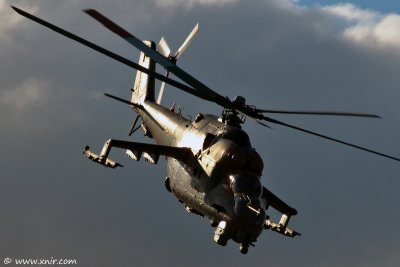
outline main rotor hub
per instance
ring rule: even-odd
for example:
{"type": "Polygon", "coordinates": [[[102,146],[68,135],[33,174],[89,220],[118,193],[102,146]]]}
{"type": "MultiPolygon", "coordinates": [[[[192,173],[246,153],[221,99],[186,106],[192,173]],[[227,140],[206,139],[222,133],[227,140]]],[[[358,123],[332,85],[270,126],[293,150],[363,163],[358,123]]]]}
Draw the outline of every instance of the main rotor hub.
{"type": "Polygon", "coordinates": [[[225,125],[233,126],[241,128],[241,124],[243,124],[245,120],[245,118],[244,116],[240,116],[239,118],[239,113],[236,111],[232,109],[224,109],[222,113],[222,122],[226,124],[225,125]]]}
{"type": "Polygon", "coordinates": [[[236,96],[236,97],[233,101],[234,104],[240,106],[245,106],[246,100],[243,96],[236,96]]]}
{"type": "Polygon", "coordinates": [[[245,119],[245,117],[244,116],[239,114],[235,109],[237,106],[240,110],[240,107],[245,107],[246,105],[246,99],[242,96],[236,96],[236,97],[231,103],[233,104],[233,108],[225,108],[222,113],[222,120],[226,125],[235,126],[240,128],[242,123],[244,123],[245,119]]]}

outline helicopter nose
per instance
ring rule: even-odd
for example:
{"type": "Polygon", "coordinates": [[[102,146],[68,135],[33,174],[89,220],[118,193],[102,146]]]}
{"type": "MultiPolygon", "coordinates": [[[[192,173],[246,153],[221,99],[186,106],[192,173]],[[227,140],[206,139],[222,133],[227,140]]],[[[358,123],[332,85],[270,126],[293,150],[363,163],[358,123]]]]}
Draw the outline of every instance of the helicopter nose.
{"type": "Polygon", "coordinates": [[[266,218],[266,214],[264,208],[261,203],[261,201],[257,198],[251,198],[241,195],[239,195],[234,197],[234,211],[237,216],[242,219],[249,223],[262,226],[265,222],[266,218]]]}
{"type": "Polygon", "coordinates": [[[261,195],[262,189],[259,177],[250,172],[246,171],[242,171],[229,176],[230,182],[230,186],[232,190],[234,197],[234,204],[233,208],[236,216],[241,219],[248,224],[249,223],[253,225],[263,225],[265,221],[266,215],[265,210],[261,202],[261,195]]]}

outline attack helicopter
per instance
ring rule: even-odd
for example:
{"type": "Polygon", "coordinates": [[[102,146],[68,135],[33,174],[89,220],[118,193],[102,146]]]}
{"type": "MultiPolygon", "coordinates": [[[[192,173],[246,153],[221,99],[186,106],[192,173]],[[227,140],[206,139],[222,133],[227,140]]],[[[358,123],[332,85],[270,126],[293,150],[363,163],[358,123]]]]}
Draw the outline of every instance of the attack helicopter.
{"type": "Polygon", "coordinates": [[[139,50],[140,54],[138,63],[129,60],[39,18],[16,7],[11,7],[19,14],[128,66],[137,70],[130,101],[110,94],[105,95],[128,105],[137,115],[131,128],[129,136],[141,128],[146,136],[154,140],[156,144],[152,144],[110,139],[106,141],[100,154],[93,153],[87,145],[84,150],[84,155],[91,160],[109,168],[123,167],[108,157],[112,148],[124,149],[130,158],[137,161],[142,157],[150,163],[157,164],[160,156],[165,156],[167,163],[167,176],[165,180],[165,186],[184,206],[187,211],[209,219],[211,226],[215,227],[214,242],[225,247],[229,239],[239,243],[241,252],[245,255],[264,230],[271,230],[290,238],[301,234],[288,227],[289,220],[298,212],[260,183],[264,164],[260,156],[252,146],[248,135],[241,127],[247,117],[252,119],[262,126],[271,127],[266,123],[279,125],[394,160],[400,161],[398,158],[343,141],[271,118],[269,114],[287,114],[343,116],[378,118],[378,115],[361,113],[310,111],[294,111],[259,109],[252,105],[247,105],[245,97],[239,96],[232,100],[219,94],[175,64],[200,29],[197,24],[176,53],[172,55],[165,38],[161,39],[157,46],[154,41],[142,41],[119,26],[95,10],[85,10],[86,13],[139,50]],[[173,107],[167,108],[160,104],[166,84],[207,101],[213,102],[222,107],[223,111],[221,116],[200,113],[192,120],[186,118],[173,107]],[[281,214],[280,222],[273,222],[266,213],[270,206],[281,214]],[[155,79],[162,81],[158,98],[155,97],[155,79]],[[167,71],[165,75],[156,72],[156,64],[160,64],[167,71]],[[181,79],[184,83],[169,78],[169,72],[181,79]]]}

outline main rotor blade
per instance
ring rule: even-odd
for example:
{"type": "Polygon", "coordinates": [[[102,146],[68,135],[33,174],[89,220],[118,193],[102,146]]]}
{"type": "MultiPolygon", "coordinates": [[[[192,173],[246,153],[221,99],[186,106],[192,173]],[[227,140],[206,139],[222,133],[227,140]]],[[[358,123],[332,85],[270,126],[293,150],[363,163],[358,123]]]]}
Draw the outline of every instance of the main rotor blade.
{"type": "Polygon", "coordinates": [[[226,98],[221,95],[217,93],[195,78],[179,67],[174,64],[169,60],[159,53],[149,47],[140,40],[100,13],[93,9],[83,10],[85,12],[96,20],[101,23],[108,29],[121,37],[141,51],[168,70],[176,76],[197,90],[213,100],[215,102],[222,105],[225,104],[226,106],[226,98]]]}
{"type": "Polygon", "coordinates": [[[161,74],[152,71],[132,61],[114,53],[95,44],[89,41],[71,33],[39,18],[18,8],[11,6],[17,13],[50,29],[68,38],[78,42],[94,50],[115,60],[130,67],[138,70],[149,75],[150,76],[167,83],[183,91],[196,96],[205,100],[211,101],[215,101],[209,97],[209,96],[195,90],[195,89],[188,86],[180,82],[171,79],[161,74]]]}
{"type": "Polygon", "coordinates": [[[398,161],[400,161],[400,158],[398,158],[385,154],[369,149],[353,144],[336,139],[325,135],[319,134],[319,133],[308,130],[292,125],[273,119],[272,118],[264,117],[263,120],[280,125],[287,127],[319,137],[325,139],[345,145],[361,150],[374,154],[387,158],[398,161]]]}
{"type": "MultiPolygon", "coordinates": [[[[156,103],[160,105],[162,100],[166,84],[165,82],[162,82],[160,88],[159,93],[157,98],[156,103]]],[[[165,77],[167,77],[168,79],[169,75],[169,71],[167,71],[165,75],[165,77]]]]}
{"type": "Polygon", "coordinates": [[[328,111],[296,111],[276,110],[272,110],[256,109],[256,112],[262,113],[281,114],[285,114],[306,115],[318,115],[339,116],[345,116],[358,117],[377,118],[381,118],[380,116],[373,114],[360,113],[342,112],[332,111],[334,112],[328,111]]]}

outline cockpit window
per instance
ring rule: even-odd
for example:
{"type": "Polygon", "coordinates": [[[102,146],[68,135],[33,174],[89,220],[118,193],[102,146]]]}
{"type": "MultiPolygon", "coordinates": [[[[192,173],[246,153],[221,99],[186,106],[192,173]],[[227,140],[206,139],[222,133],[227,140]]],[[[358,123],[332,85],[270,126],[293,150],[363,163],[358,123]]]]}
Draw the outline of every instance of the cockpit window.
{"type": "Polygon", "coordinates": [[[251,147],[249,136],[243,131],[239,129],[233,129],[235,130],[230,130],[226,132],[222,135],[222,138],[224,138],[236,143],[237,144],[240,146],[247,147],[251,147]]]}
{"type": "Polygon", "coordinates": [[[217,136],[211,133],[207,133],[204,140],[203,144],[203,148],[202,149],[204,150],[211,146],[216,140],[217,136]]]}
{"type": "Polygon", "coordinates": [[[262,188],[261,184],[258,177],[252,173],[246,172],[234,174],[229,176],[230,182],[230,186],[233,192],[234,211],[237,216],[242,218],[256,223],[261,224],[265,223],[265,211],[264,207],[261,202],[262,188]]]}
{"type": "Polygon", "coordinates": [[[255,175],[251,173],[247,172],[244,173],[231,175],[230,176],[230,183],[233,193],[243,193],[249,196],[255,197],[258,198],[261,196],[262,190],[261,184],[259,178],[255,175]]]}

